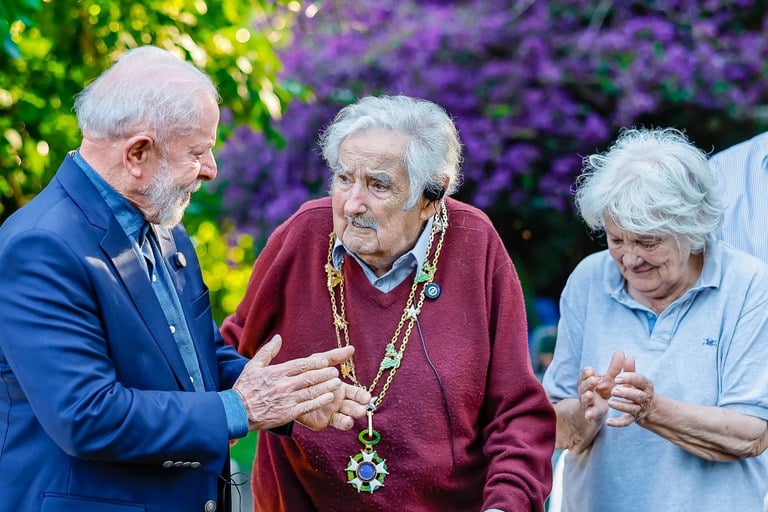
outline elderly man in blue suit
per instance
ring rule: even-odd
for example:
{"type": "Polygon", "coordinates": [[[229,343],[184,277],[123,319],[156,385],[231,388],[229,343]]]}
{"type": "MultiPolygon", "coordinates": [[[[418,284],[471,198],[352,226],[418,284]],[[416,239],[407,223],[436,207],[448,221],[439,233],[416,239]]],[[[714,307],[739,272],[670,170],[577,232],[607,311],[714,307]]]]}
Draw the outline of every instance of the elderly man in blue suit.
{"type": "Polygon", "coordinates": [[[293,419],[310,428],[351,428],[355,417],[364,416],[369,393],[340,382],[335,366],[350,357],[351,349],[338,349],[275,365],[269,363],[282,344],[278,335],[249,362],[223,343],[213,320],[208,295],[192,245],[180,222],[192,192],[217,175],[213,151],[219,118],[218,95],[210,78],[192,65],[159,48],[145,47],[130,51],[77,97],[75,108],[83,137],[81,147],[67,156],[50,185],[0,227],[0,510],[20,512],[225,511],[229,505],[228,449],[230,441],[258,429],[283,429],[288,436],[293,419]]]}

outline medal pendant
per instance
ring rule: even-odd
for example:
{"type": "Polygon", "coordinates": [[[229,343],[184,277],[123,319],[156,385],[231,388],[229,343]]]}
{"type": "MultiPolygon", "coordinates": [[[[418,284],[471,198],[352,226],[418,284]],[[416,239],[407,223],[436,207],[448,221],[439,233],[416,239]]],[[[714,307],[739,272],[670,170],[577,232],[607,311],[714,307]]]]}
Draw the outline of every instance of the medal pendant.
{"type": "Polygon", "coordinates": [[[384,486],[384,480],[388,474],[386,464],[386,460],[381,458],[372,447],[380,441],[380,434],[374,430],[369,438],[367,429],[360,432],[359,439],[365,446],[359,453],[349,458],[349,463],[345,470],[347,474],[348,482],[356,488],[358,492],[364,491],[371,493],[384,486]]]}

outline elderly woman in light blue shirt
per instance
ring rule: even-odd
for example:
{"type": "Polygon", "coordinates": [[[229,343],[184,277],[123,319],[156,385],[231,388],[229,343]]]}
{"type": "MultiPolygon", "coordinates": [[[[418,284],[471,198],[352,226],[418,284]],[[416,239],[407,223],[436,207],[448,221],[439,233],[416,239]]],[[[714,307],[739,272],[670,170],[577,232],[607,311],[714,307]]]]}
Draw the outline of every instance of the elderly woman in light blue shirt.
{"type": "Polygon", "coordinates": [[[768,265],[715,239],[724,215],[713,186],[705,154],[674,129],[624,130],[608,152],[585,157],[585,171],[577,183],[576,204],[587,226],[606,235],[607,250],[586,257],[571,274],[561,297],[561,316],[554,358],[544,377],[544,385],[557,413],[557,446],[568,450],[565,462],[563,511],[596,512],[617,510],[723,512],[760,511],[768,488],[768,454],[763,454],[768,438],[768,265]]]}

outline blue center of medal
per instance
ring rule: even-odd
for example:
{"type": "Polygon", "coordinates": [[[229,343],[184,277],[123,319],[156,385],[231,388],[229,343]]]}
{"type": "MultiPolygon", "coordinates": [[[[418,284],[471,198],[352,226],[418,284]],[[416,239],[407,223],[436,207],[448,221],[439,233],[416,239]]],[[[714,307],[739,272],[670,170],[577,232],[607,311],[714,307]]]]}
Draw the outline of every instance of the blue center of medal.
{"type": "Polygon", "coordinates": [[[376,469],[373,463],[369,462],[362,462],[357,469],[357,473],[360,478],[365,481],[369,481],[373,479],[376,475],[376,469]]]}

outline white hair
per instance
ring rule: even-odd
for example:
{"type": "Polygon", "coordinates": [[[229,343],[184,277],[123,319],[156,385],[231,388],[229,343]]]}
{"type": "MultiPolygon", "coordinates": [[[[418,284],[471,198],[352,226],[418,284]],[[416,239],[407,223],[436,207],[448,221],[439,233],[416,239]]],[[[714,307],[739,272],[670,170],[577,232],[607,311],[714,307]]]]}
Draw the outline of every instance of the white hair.
{"type": "Polygon", "coordinates": [[[404,206],[406,210],[413,208],[426,189],[433,190],[445,189],[445,195],[451,195],[457,191],[460,183],[461,143],[455,125],[443,108],[430,101],[399,95],[398,96],[364,97],[357,102],[342,109],[320,137],[320,144],[323,155],[331,170],[335,172],[339,167],[339,153],[341,144],[350,135],[377,129],[386,129],[406,137],[407,141],[404,157],[410,180],[410,192],[404,206]]]}
{"type": "Polygon", "coordinates": [[[193,65],[160,48],[148,46],[128,50],[120,59],[76,96],[74,108],[82,135],[100,139],[122,138],[146,129],[162,146],[172,135],[186,135],[199,126],[205,104],[202,98],[209,98],[218,103],[219,95],[210,77],[193,65]]]}
{"type": "Polygon", "coordinates": [[[693,253],[701,253],[709,238],[719,231],[723,218],[723,208],[715,192],[706,154],[694,146],[681,131],[671,128],[659,129],[624,129],[606,153],[589,155],[583,159],[583,174],[577,179],[576,204],[583,219],[592,230],[604,231],[606,217],[623,229],[638,234],[668,235],[680,241],[687,240],[693,253]]]}

